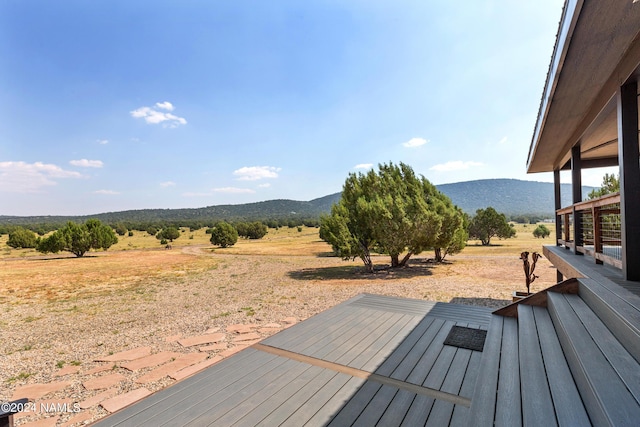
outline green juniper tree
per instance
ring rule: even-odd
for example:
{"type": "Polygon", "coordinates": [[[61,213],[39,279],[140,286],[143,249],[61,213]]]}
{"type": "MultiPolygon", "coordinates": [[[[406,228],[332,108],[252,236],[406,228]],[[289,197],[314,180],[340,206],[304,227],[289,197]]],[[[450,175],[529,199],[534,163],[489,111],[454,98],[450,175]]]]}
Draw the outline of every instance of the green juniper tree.
{"type": "Polygon", "coordinates": [[[62,251],[67,251],[72,253],[78,257],[82,257],[87,252],[91,249],[101,249],[106,250],[114,244],[118,242],[115,232],[109,226],[102,224],[98,219],[89,219],[83,224],[79,224],[72,222],[68,222],[65,226],[46,238],[41,239],[36,249],[43,253],[56,253],[62,251]]]}
{"type": "Polygon", "coordinates": [[[26,229],[22,227],[17,227],[9,232],[9,237],[6,245],[16,249],[27,248],[36,248],[38,241],[38,239],[35,233],[30,230],[26,229]]]}
{"type": "Polygon", "coordinates": [[[340,201],[332,206],[331,214],[321,217],[320,237],[331,245],[335,253],[345,259],[361,258],[367,271],[374,271],[371,256],[372,249],[391,256],[391,267],[404,267],[411,256],[434,246],[442,224],[442,220],[435,206],[440,203],[439,194],[435,187],[423,177],[417,177],[408,165],[401,163],[397,165],[390,163],[379,165],[378,171],[371,170],[366,174],[349,174],[345,182],[340,201]]]}
{"type": "Polygon", "coordinates": [[[508,223],[504,214],[497,212],[492,206],[485,209],[478,209],[475,216],[471,220],[469,226],[469,234],[470,238],[480,240],[483,246],[489,246],[491,238],[496,237],[503,239],[515,237],[516,233],[514,229],[508,223]]]}
{"type": "Polygon", "coordinates": [[[220,222],[212,229],[210,241],[213,244],[225,248],[233,245],[237,242],[238,238],[238,233],[234,226],[226,222],[220,222]]]}

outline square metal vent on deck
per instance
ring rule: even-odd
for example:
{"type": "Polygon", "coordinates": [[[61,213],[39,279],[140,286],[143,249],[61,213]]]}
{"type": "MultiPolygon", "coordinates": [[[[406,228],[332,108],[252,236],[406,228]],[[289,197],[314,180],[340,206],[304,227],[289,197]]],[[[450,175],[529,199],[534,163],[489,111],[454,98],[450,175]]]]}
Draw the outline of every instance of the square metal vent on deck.
{"type": "Polygon", "coordinates": [[[453,326],[443,344],[482,352],[487,332],[486,330],[457,326],[453,326]]]}

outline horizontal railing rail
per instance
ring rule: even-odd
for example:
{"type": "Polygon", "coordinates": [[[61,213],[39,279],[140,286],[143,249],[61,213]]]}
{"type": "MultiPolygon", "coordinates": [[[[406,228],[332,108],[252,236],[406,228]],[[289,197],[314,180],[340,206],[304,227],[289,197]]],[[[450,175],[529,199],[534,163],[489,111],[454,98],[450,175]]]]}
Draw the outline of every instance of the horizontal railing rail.
{"type": "Polygon", "coordinates": [[[596,199],[580,202],[556,211],[561,229],[557,243],[562,246],[593,257],[598,264],[606,263],[622,269],[621,254],[621,231],[620,208],[620,193],[614,193],[596,199]]]}

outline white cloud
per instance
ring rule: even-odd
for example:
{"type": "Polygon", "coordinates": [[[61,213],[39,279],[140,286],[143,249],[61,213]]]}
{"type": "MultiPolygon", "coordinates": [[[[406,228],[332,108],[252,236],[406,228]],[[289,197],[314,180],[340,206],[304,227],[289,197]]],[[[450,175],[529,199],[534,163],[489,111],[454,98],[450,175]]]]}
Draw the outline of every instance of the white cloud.
{"type": "Polygon", "coordinates": [[[246,194],[255,193],[255,191],[251,189],[242,188],[230,187],[225,187],[221,188],[216,188],[212,189],[212,191],[217,193],[238,194],[246,194]]]}
{"type": "Polygon", "coordinates": [[[508,142],[508,138],[506,136],[502,138],[499,142],[499,144],[501,144],[502,145],[507,143],[508,142]]]}
{"type": "Polygon", "coordinates": [[[135,118],[143,118],[147,124],[158,124],[162,123],[163,127],[174,128],[178,127],[178,126],[187,124],[186,119],[177,116],[168,112],[158,111],[163,110],[173,111],[174,107],[170,102],[166,101],[162,103],[156,103],[154,107],[148,107],[144,106],[130,112],[131,116],[135,118]]]}
{"type": "Polygon", "coordinates": [[[36,192],[43,187],[56,185],[58,183],[53,179],[60,178],[80,178],[84,177],[80,173],[72,171],[67,171],[56,165],[39,162],[31,163],[7,161],[5,162],[0,162],[0,192],[12,192],[16,193],[25,192],[36,192]]]}
{"type": "Polygon", "coordinates": [[[173,111],[174,109],[174,107],[170,102],[166,101],[161,103],[160,102],[156,103],[155,106],[160,109],[164,109],[168,111],[173,111]]]}
{"type": "Polygon", "coordinates": [[[175,187],[176,185],[176,183],[172,181],[165,181],[167,182],[162,182],[160,183],[160,187],[164,188],[171,187],[175,187]]]}
{"type": "Polygon", "coordinates": [[[264,184],[260,184],[259,183],[258,188],[267,188],[271,187],[271,184],[269,183],[262,183],[264,184]]]}
{"type": "Polygon", "coordinates": [[[354,166],[354,169],[370,169],[374,165],[370,163],[364,163],[362,164],[358,164],[354,166]]]}
{"type": "Polygon", "coordinates": [[[243,167],[234,171],[233,174],[238,177],[238,180],[246,180],[250,181],[271,178],[278,178],[278,173],[282,168],[267,166],[254,166],[252,167],[243,167]]]}
{"type": "Polygon", "coordinates": [[[94,194],[107,195],[117,195],[121,193],[116,191],[110,190],[106,190],[102,189],[104,190],[98,190],[93,192],[94,194]]]}
{"type": "Polygon", "coordinates": [[[429,142],[427,140],[423,138],[413,138],[408,141],[401,144],[405,147],[409,148],[413,148],[421,146],[429,142]]]}
{"type": "Polygon", "coordinates": [[[105,145],[109,143],[109,141],[105,139],[98,139],[96,142],[101,145],[105,145]]]}
{"type": "Polygon", "coordinates": [[[69,163],[74,166],[92,168],[102,168],[103,166],[103,162],[99,160],[98,160],[79,159],[81,160],[71,160],[69,163]]]}
{"type": "Polygon", "coordinates": [[[435,171],[442,172],[457,171],[462,170],[466,170],[472,167],[476,167],[483,166],[483,163],[476,162],[470,161],[462,162],[464,161],[450,161],[443,164],[439,164],[432,167],[429,169],[435,171]]]}

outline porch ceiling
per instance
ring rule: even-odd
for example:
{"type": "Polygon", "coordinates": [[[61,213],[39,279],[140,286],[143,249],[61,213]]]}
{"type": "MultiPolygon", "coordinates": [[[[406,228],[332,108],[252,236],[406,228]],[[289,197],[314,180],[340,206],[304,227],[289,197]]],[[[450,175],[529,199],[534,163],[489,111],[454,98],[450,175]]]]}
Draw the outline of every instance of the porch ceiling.
{"type": "Polygon", "coordinates": [[[567,0],[563,16],[536,126],[529,153],[527,168],[529,173],[551,171],[562,166],[569,160],[571,149],[579,141],[583,159],[596,159],[617,157],[616,90],[631,77],[640,75],[640,2],[636,3],[631,0],[591,0],[577,1],[567,0]]]}

